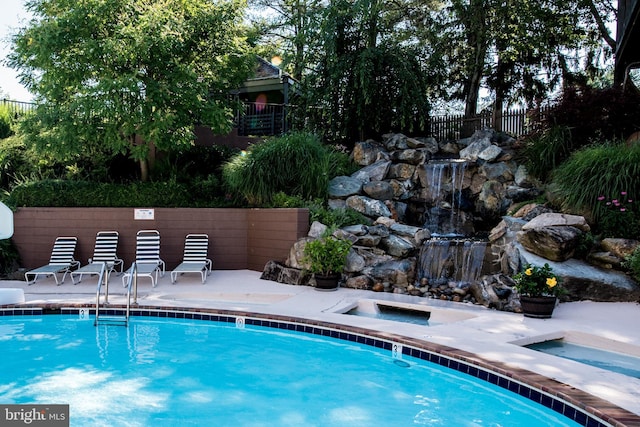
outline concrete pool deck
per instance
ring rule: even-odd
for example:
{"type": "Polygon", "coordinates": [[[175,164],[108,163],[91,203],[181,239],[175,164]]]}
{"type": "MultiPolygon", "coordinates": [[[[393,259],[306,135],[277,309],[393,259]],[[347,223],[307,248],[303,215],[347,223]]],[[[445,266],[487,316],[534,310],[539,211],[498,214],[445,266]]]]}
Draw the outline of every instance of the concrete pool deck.
{"type": "MultiPolygon", "coordinates": [[[[286,285],[260,279],[261,272],[246,270],[214,270],[203,286],[197,273],[179,276],[176,284],[171,284],[168,272],[154,289],[147,278],[140,278],[138,284],[138,305],[153,307],[184,307],[229,310],[259,314],[297,317],[395,334],[472,353],[485,360],[497,362],[503,366],[530,371],[607,401],[638,416],[623,425],[640,425],[640,379],[630,377],[527,349],[521,344],[565,336],[577,336],[600,347],[640,355],[640,305],[636,303],[611,303],[577,302],[559,304],[551,319],[530,319],[518,314],[495,311],[478,306],[400,295],[342,288],[334,292],[322,292],[307,286],[286,285]],[[424,308],[432,312],[432,326],[397,322],[367,317],[342,314],[363,300],[379,300],[390,304],[424,308]]],[[[56,286],[53,278],[41,279],[31,286],[21,281],[0,281],[0,289],[23,289],[25,297],[24,305],[71,304],[95,304],[97,279],[93,276],[85,278],[81,284],[73,285],[69,277],[61,286],[56,286]]],[[[112,275],[110,283],[110,303],[124,304],[124,291],[120,276],[112,275]]]]}

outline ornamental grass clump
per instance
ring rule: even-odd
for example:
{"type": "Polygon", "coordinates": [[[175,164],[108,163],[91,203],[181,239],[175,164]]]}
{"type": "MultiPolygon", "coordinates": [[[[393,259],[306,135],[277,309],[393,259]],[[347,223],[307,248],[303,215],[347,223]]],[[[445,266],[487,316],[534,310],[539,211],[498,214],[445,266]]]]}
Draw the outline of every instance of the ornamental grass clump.
{"type": "Polygon", "coordinates": [[[520,296],[536,297],[547,296],[551,296],[556,297],[562,294],[563,289],[560,285],[561,279],[553,273],[552,269],[547,262],[541,267],[527,264],[522,271],[516,274],[513,278],[515,282],[515,288],[520,296]]]}

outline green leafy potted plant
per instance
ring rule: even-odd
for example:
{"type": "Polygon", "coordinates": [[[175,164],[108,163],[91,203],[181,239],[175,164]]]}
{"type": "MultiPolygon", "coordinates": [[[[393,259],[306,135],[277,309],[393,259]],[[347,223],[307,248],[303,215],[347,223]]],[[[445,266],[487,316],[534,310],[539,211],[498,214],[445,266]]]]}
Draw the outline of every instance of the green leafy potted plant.
{"type": "Polygon", "coordinates": [[[333,290],[337,289],[341,274],[346,264],[348,254],[352,245],[350,241],[333,236],[331,230],[328,230],[318,238],[307,243],[303,251],[304,255],[303,260],[308,266],[308,270],[313,273],[316,284],[316,288],[322,290],[333,290]]]}
{"type": "Polygon", "coordinates": [[[556,305],[558,296],[562,294],[563,290],[560,284],[561,279],[555,275],[547,262],[541,267],[527,264],[522,271],[518,273],[513,277],[515,284],[514,288],[519,294],[523,313],[526,317],[541,318],[550,318],[556,305]]]}

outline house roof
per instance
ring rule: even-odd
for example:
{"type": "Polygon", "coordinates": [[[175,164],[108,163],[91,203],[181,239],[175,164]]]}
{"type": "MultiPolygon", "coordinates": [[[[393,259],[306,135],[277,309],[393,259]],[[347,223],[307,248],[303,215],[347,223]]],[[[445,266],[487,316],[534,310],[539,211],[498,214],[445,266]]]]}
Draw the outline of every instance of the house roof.
{"type": "Polygon", "coordinates": [[[261,57],[257,56],[257,63],[254,76],[252,79],[271,78],[279,78],[286,73],[279,68],[268,61],[261,57]]]}
{"type": "Polygon", "coordinates": [[[285,102],[288,102],[288,96],[289,88],[295,86],[296,80],[284,71],[263,58],[256,56],[256,63],[254,75],[246,80],[241,88],[235,91],[235,93],[250,93],[270,91],[279,91],[285,93],[285,102]]]}

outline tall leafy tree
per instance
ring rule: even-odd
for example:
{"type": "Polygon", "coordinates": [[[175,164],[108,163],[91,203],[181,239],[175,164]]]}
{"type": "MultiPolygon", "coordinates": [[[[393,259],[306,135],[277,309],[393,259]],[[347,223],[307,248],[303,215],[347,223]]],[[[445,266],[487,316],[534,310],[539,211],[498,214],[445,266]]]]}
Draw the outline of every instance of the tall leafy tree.
{"type": "Polygon", "coordinates": [[[323,10],[323,0],[249,0],[250,7],[258,12],[249,15],[254,26],[260,35],[257,42],[268,49],[272,50],[271,54],[279,54],[283,61],[280,66],[290,72],[293,77],[300,82],[315,59],[318,40],[318,33],[323,10]]]}
{"type": "Polygon", "coordinates": [[[24,129],[41,150],[49,150],[61,157],[72,156],[97,145],[111,152],[128,153],[140,163],[142,180],[147,179],[155,148],[166,149],[186,146],[194,142],[193,125],[201,122],[219,133],[229,131],[231,124],[230,107],[226,94],[228,89],[239,86],[249,71],[252,58],[248,57],[242,33],[241,20],[244,5],[241,0],[208,1],[204,0],[28,0],[26,5],[33,15],[33,20],[13,37],[13,50],[9,57],[8,64],[18,70],[23,84],[35,95],[39,105],[36,111],[25,123],[24,129]]]}
{"type": "Polygon", "coordinates": [[[416,41],[406,31],[411,10],[431,7],[429,2],[408,1],[396,2],[385,0],[331,0],[325,9],[319,36],[321,49],[313,70],[306,75],[305,83],[306,105],[305,111],[311,122],[323,130],[328,140],[350,144],[359,139],[377,137],[382,133],[393,131],[412,132],[422,126],[429,115],[429,72],[426,68],[416,41]]]}
{"type": "Polygon", "coordinates": [[[562,84],[570,84],[577,79],[582,80],[596,79],[602,71],[602,65],[612,54],[611,38],[607,31],[608,25],[615,16],[608,0],[542,0],[534,2],[527,0],[449,0],[437,11],[432,14],[428,25],[433,30],[424,33],[425,47],[437,46],[437,52],[447,58],[447,65],[444,91],[452,99],[462,100],[465,105],[465,115],[469,118],[476,114],[481,88],[488,89],[494,101],[494,113],[500,112],[505,103],[528,102],[547,97],[562,84]]]}

